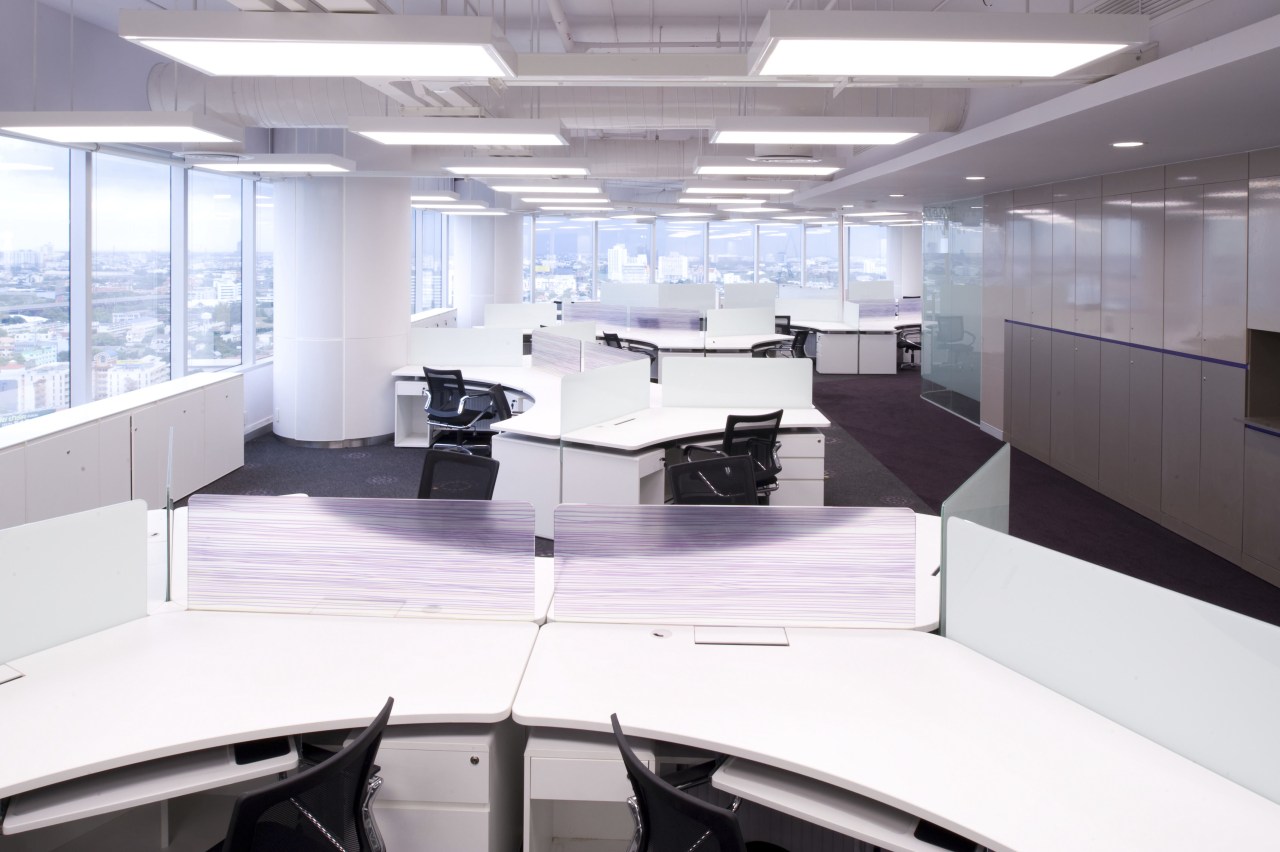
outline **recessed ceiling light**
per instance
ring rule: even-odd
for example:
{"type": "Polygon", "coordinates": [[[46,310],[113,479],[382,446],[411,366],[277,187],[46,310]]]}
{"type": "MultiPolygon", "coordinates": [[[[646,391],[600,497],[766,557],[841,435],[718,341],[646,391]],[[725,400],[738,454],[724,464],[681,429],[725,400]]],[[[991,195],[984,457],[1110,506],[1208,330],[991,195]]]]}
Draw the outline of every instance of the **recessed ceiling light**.
{"type": "Polygon", "coordinates": [[[459,146],[566,146],[563,125],[557,120],[542,120],[485,118],[355,117],[348,121],[348,130],[385,145],[459,146]]]}
{"type": "Polygon", "coordinates": [[[978,181],[985,180],[985,176],[966,176],[965,179],[969,181],[978,181]]]}
{"type": "Polygon", "coordinates": [[[1118,141],[1112,143],[1112,147],[1121,148],[1131,148],[1142,147],[1145,143],[1141,141],[1118,141]]]}

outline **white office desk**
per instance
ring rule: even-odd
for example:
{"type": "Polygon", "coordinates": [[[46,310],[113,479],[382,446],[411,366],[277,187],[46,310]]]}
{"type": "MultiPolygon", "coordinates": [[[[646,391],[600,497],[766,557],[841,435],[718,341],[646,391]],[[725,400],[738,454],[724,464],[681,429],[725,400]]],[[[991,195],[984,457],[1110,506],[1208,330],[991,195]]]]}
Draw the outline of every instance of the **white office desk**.
{"type": "Polygon", "coordinates": [[[787,629],[790,646],[694,645],[692,627],[550,623],[541,630],[514,705],[513,718],[524,725],[603,732],[616,711],[626,733],[729,754],[811,778],[931,820],[995,849],[1022,852],[1249,850],[1273,848],[1280,833],[1280,807],[945,638],[910,631],[787,629]]]}
{"type": "MultiPolygon", "coordinates": [[[[692,438],[723,434],[728,413],[750,415],[769,413],[767,409],[734,408],[731,412],[724,408],[653,407],[631,413],[618,418],[565,433],[562,437],[565,442],[630,452],[692,438]]],[[[780,428],[786,430],[827,428],[831,422],[815,408],[803,409],[784,409],[780,428]]]]}
{"type": "MultiPolygon", "coordinates": [[[[444,369],[462,369],[465,381],[497,384],[528,399],[525,410],[498,424],[492,424],[495,431],[510,430],[532,437],[558,441],[560,436],[560,375],[527,364],[523,366],[472,366],[444,369]]],[[[421,365],[407,365],[392,371],[396,381],[396,446],[429,446],[429,430],[426,425],[422,395],[426,386],[421,365]]]]}
{"type": "Polygon", "coordinates": [[[817,372],[825,374],[891,374],[897,372],[897,348],[896,323],[893,318],[865,318],[856,325],[839,321],[805,320],[791,320],[792,327],[808,329],[816,333],[815,358],[817,372]]]}
{"type": "Polygon", "coordinates": [[[259,738],[364,726],[391,695],[396,700],[390,724],[445,723],[494,723],[506,719],[538,628],[533,623],[196,612],[176,612],[150,616],[10,662],[24,677],[4,684],[0,702],[0,798],[99,772],[177,754],[259,738]]]}

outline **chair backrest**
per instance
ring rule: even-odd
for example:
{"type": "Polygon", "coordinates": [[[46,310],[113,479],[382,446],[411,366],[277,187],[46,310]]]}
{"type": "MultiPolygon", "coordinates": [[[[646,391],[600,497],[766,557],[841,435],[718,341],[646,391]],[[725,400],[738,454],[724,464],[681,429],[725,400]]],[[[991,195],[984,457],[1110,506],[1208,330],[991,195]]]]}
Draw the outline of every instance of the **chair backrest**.
{"type": "Polygon", "coordinates": [[[935,340],[939,343],[958,343],[962,341],[965,333],[964,324],[964,317],[960,315],[938,315],[936,319],[936,327],[935,340]]]}
{"type": "Polygon", "coordinates": [[[425,458],[418,493],[419,499],[490,500],[494,491],[499,468],[499,461],[488,457],[455,451],[428,449],[425,458]]]}
{"type": "Polygon", "coordinates": [[[242,794],[235,802],[227,836],[220,848],[221,852],[293,852],[297,850],[336,849],[338,843],[345,852],[367,852],[373,847],[366,821],[373,818],[365,812],[369,778],[380,741],[391,712],[393,699],[389,698],[383,708],[370,724],[346,746],[320,763],[264,788],[242,794]]]}
{"type": "Polygon", "coordinates": [[[511,418],[512,414],[509,401],[504,387],[500,384],[495,384],[489,388],[493,399],[485,410],[482,419],[487,422],[499,422],[511,418]]]}
{"type": "Polygon", "coordinates": [[[778,433],[783,411],[776,411],[760,415],[728,415],[722,449],[726,456],[745,455],[750,457],[754,466],[755,479],[757,486],[775,478],[782,469],[777,455],[778,433]]]}
{"type": "Polygon", "coordinates": [[[429,417],[434,414],[445,415],[455,415],[461,412],[463,405],[463,398],[466,394],[465,382],[461,371],[424,367],[424,373],[428,388],[429,398],[426,409],[429,417]]]}
{"type": "Polygon", "coordinates": [[[921,325],[908,325],[899,328],[897,333],[898,347],[901,349],[920,350],[921,346],[921,325]]]}
{"type": "Polygon", "coordinates": [[[758,501],[754,464],[751,458],[743,455],[711,458],[670,465],[667,469],[667,476],[674,503],[682,505],[756,505],[758,501]]]}
{"type": "Polygon", "coordinates": [[[612,714],[611,725],[635,796],[640,822],[640,841],[636,852],[743,852],[746,845],[735,813],[697,798],[670,785],[642,763],[631,748],[622,732],[617,715],[612,714]]]}
{"type": "Polygon", "coordinates": [[[786,335],[790,335],[794,333],[791,327],[791,315],[775,315],[775,333],[786,335]]]}
{"type": "Polygon", "coordinates": [[[605,345],[612,348],[623,348],[622,340],[618,334],[613,332],[603,332],[602,337],[605,345]]]}
{"type": "Polygon", "coordinates": [[[795,329],[792,346],[792,350],[795,357],[806,357],[805,348],[812,330],[805,328],[795,329]]]}

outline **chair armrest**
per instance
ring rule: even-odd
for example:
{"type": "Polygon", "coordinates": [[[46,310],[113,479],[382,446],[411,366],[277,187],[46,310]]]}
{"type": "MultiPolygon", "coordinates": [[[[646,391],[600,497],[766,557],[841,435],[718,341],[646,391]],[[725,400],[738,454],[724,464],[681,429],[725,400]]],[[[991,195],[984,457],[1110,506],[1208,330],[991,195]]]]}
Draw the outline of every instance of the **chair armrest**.
{"type": "Polygon", "coordinates": [[[695,461],[727,457],[723,451],[718,449],[696,445],[685,446],[683,453],[686,461],[695,461]]]}
{"type": "Polygon", "coordinates": [[[709,782],[715,771],[719,769],[726,758],[722,756],[712,760],[687,767],[661,776],[662,780],[679,789],[684,790],[709,782]]]}

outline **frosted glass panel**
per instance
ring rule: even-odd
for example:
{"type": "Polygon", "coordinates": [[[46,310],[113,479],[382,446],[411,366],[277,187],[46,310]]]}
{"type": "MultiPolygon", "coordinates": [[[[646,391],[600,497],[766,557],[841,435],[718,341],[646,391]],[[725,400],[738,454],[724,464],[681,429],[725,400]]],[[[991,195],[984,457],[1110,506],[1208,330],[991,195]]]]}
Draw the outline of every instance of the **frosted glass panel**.
{"type": "Polygon", "coordinates": [[[1006,443],[978,470],[944,501],[941,507],[942,533],[940,633],[948,636],[947,611],[948,577],[946,540],[948,519],[954,517],[961,518],[1002,533],[1008,533],[1011,449],[1006,443]]]}
{"type": "Polygon", "coordinates": [[[953,517],[946,520],[947,636],[1128,728],[1272,800],[1280,803],[1280,728],[1275,719],[1280,702],[1280,628],[953,517]]]}
{"type": "Polygon", "coordinates": [[[137,500],[0,530],[0,552],[3,566],[0,599],[0,663],[7,662],[147,615],[147,528],[146,503],[137,500]]]}
{"type": "Polygon", "coordinates": [[[974,422],[979,422],[982,301],[982,199],[966,199],[948,204],[925,207],[922,233],[923,247],[923,320],[922,397],[974,422]]]}

